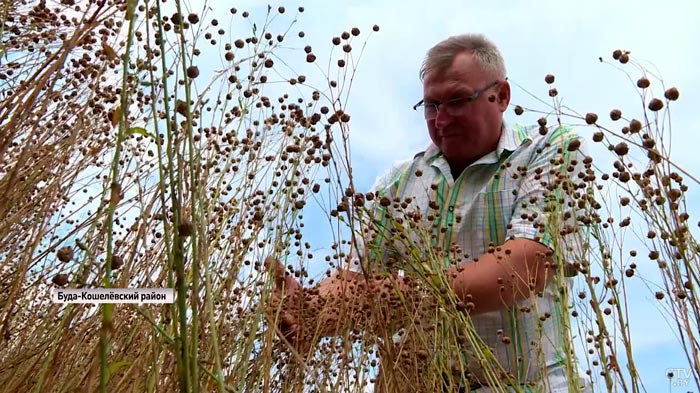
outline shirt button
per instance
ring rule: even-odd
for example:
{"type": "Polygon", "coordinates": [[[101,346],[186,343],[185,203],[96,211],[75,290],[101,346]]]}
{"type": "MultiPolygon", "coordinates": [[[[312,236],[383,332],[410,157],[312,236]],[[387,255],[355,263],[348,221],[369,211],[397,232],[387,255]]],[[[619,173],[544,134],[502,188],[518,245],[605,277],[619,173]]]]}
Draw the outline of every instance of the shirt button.
{"type": "Polygon", "coordinates": [[[448,208],[449,212],[453,212],[454,210],[454,206],[449,206],[448,208]]]}

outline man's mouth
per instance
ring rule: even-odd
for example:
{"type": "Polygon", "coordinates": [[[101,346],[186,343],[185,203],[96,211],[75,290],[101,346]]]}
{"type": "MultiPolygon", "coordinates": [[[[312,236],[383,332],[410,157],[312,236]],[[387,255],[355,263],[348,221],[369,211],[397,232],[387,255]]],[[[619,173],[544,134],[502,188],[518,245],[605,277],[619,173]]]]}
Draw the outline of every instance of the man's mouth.
{"type": "Polygon", "coordinates": [[[439,134],[442,138],[459,136],[462,134],[458,132],[441,131],[439,134]]]}

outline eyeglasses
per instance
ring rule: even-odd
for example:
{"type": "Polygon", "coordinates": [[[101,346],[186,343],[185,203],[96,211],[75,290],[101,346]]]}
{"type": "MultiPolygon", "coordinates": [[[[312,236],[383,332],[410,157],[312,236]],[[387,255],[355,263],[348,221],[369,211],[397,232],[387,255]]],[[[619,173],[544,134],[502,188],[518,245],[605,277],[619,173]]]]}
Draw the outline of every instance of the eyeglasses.
{"type": "Polygon", "coordinates": [[[476,101],[482,94],[500,83],[502,81],[498,80],[488,85],[483,88],[476,91],[468,97],[452,99],[444,102],[431,102],[427,103],[421,100],[415,105],[413,107],[414,110],[422,106],[424,109],[424,116],[426,120],[434,120],[437,116],[441,105],[444,105],[444,108],[450,116],[459,116],[466,104],[476,101]]]}

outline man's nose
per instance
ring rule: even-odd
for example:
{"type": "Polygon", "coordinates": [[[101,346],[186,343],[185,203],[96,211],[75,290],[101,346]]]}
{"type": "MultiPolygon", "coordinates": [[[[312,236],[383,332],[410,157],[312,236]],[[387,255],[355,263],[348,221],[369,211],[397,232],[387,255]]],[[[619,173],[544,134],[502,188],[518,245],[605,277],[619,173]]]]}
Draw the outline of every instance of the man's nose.
{"type": "Polygon", "coordinates": [[[444,108],[439,108],[438,112],[435,119],[435,124],[436,128],[440,129],[444,128],[450,124],[452,120],[452,117],[448,114],[446,109],[444,108]]]}

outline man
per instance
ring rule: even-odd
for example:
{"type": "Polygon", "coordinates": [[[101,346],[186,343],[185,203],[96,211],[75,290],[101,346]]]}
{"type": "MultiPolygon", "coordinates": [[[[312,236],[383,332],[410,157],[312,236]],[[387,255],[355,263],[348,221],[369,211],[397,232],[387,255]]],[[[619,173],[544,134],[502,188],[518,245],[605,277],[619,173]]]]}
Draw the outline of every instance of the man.
{"type": "MultiPolygon", "coordinates": [[[[357,324],[376,333],[392,334],[407,324],[396,299],[419,301],[423,298],[411,295],[412,285],[397,271],[420,272],[425,281],[445,279],[452,293],[437,288],[447,298],[454,294],[456,309],[466,312],[481,340],[505,372],[506,385],[516,386],[516,391],[569,392],[569,381],[576,381],[575,369],[567,368],[566,312],[558,302],[558,292],[565,285],[561,266],[583,242],[568,202],[584,158],[577,136],[566,127],[537,128],[509,127],[502,118],[509,106],[511,93],[500,51],[482,35],[463,35],[448,38],[430,49],[422,66],[423,99],[413,108],[423,113],[432,144],[409,161],[394,168],[376,184],[371,229],[360,230],[350,265],[312,290],[305,290],[278,265],[273,270],[287,303],[281,327],[286,337],[300,348],[308,348],[310,337],[334,335],[357,324]],[[427,261],[440,261],[442,271],[430,273],[427,261]],[[304,315],[296,311],[299,305],[315,311],[304,315]],[[421,224],[407,231],[410,222],[421,224]],[[388,328],[375,321],[386,321],[388,328]],[[405,215],[395,219],[399,210],[405,215]]],[[[484,371],[483,361],[471,360],[469,365],[445,373],[450,381],[457,380],[460,391],[495,392],[494,374],[484,371]]],[[[403,390],[413,385],[385,375],[376,382],[383,391],[403,390]]],[[[441,327],[443,334],[451,328],[441,327]]]]}

